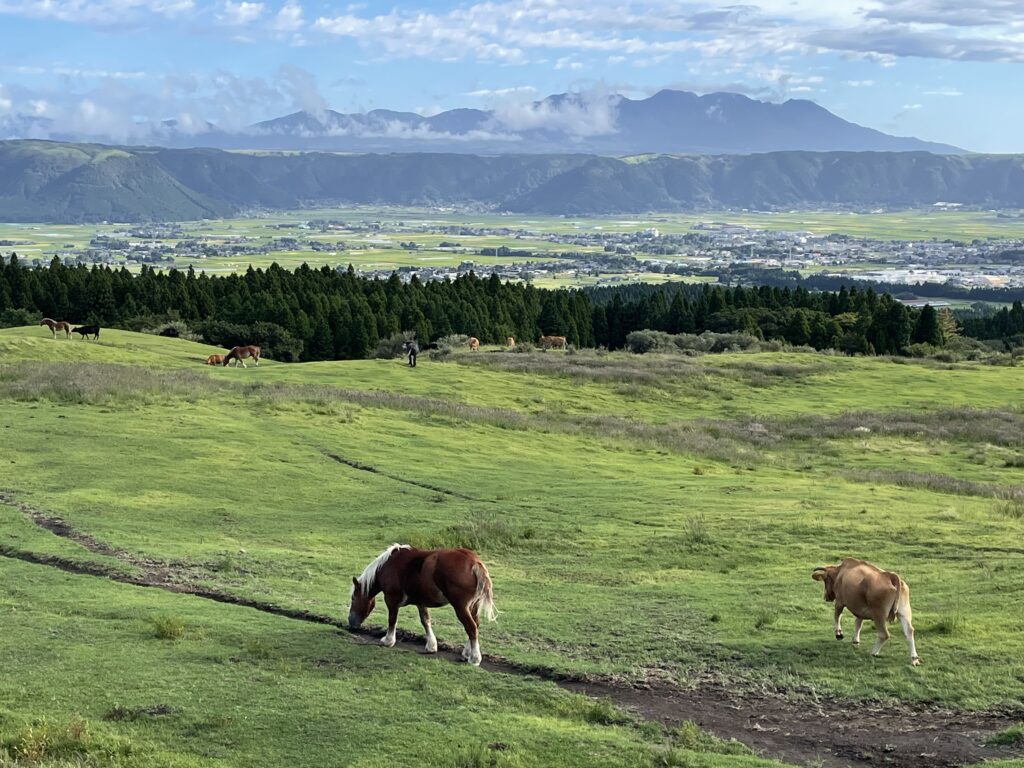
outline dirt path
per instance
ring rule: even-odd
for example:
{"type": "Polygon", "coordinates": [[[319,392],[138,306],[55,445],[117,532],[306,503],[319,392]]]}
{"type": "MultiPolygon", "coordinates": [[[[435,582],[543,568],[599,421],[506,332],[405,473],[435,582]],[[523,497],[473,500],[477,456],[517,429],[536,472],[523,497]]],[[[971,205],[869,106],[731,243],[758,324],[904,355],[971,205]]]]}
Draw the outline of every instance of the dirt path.
{"type": "MultiPolygon", "coordinates": [[[[486,655],[481,667],[491,672],[545,678],[572,692],[608,700],[644,718],[672,726],[689,720],[721,738],[735,738],[762,755],[793,764],[838,768],[872,766],[895,768],[951,768],[981,761],[1020,756],[1024,750],[985,745],[985,738],[1024,719],[1024,712],[964,712],[917,706],[884,706],[871,703],[831,700],[793,701],[778,695],[704,685],[689,690],[665,686],[635,687],[603,681],[562,677],[547,669],[524,666],[486,655]]],[[[171,564],[153,562],[108,545],[72,528],[66,521],[16,501],[11,495],[0,491],[0,503],[20,509],[34,524],[91,552],[118,559],[134,571],[16,549],[0,544],[0,556],[52,567],[76,574],[102,577],[130,585],[182,593],[222,603],[246,607],[282,617],[338,627],[360,643],[375,643],[382,630],[371,627],[352,632],[337,618],[229,594],[195,584],[171,564]]],[[[423,637],[399,630],[397,648],[422,654],[423,637]]],[[[424,657],[425,661],[461,662],[460,648],[442,644],[439,654],[424,657]]]]}

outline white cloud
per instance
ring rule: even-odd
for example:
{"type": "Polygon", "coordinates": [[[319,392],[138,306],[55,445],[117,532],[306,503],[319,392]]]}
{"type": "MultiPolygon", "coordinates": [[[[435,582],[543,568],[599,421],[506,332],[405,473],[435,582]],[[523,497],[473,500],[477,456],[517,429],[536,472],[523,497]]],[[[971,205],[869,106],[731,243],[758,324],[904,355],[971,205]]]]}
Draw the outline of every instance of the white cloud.
{"type": "Polygon", "coordinates": [[[955,97],[964,96],[963,92],[954,88],[944,88],[940,89],[923,91],[924,95],[955,97]]]}
{"type": "Polygon", "coordinates": [[[851,80],[847,81],[847,85],[854,87],[870,87],[874,85],[876,81],[869,79],[864,80],[851,80]]]}
{"type": "Polygon", "coordinates": [[[222,23],[232,26],[243,26],[251,24],[260,18],[263,14],[265,7],[263,3],[242,1],[236,3],[231,0],[225,0],[218,18],[222,23]]]}
{"type": "Polygon", "coordinates": [[[296,32],[304,27],[303,8],[293,0],[289,0],[286,4],[281,7],[270,26],[274,30],[281,32],[296,32]]]}
{"type": "Polygon", "coordinates": [[[507,96],[515,94],[533,94],[538,91],[535,87],[527,85],[494,89],[480,89],[464,93],[463,95],[476,98],[486,98],[498,96],[507,96]]]}

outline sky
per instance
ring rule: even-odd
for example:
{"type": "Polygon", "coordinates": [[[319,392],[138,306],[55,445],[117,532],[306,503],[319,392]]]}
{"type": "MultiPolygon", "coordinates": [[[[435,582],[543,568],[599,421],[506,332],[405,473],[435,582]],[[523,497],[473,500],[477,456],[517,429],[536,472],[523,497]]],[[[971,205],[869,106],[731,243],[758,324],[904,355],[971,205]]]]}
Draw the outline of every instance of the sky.
{"type": "Polygon", "coordinates": [[[643,98],[666,87],[704,92],[733,91],[764,100],[811,99],[846,119],[890,133],[943,142],[979,152],[1024,152],[1024,0],[764,0],[749,4],[655,0],[510,0],[335,3],[305,0],[0,0],[0,124],[33,125],[31,118],[46,118],[62,130],[129,138],[144,123],[174,118],[182,130],[200,132],[211,122],[229,131],[300,109],[354,111],[385,108],[429,114],[459,106],[513,111],[549,94],[569,91],[643,98]]]}

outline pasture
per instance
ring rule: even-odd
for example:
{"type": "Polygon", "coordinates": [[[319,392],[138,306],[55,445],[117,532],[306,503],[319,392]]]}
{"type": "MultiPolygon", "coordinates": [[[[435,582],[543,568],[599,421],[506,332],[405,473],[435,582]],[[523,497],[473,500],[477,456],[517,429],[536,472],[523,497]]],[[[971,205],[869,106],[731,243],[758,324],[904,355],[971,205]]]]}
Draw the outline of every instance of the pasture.
{"type": "MultiPolygon", "coordinates": [[[[639,684],[663,701],[739,696],[743,725],[718,731],[759,746],[770,729],[752,727],[764,713],[875,707],[881,713],[981,712],[991,737],[1015,725],[1024,709],[1024,375],[1016,368],[777,353],[684,357],[484,351],[421,359],[412,371],[399,359],[222,369],[202,366],[211,346],[105,329],[99,342],[51,340],[45,327],[0,330],[0,623],[0,765],[64,765],[79,757],[106,765],[394,765],[397,751],[412,765],[462,766],[591,765],[769,765],[735,744],[716,741],[678,721],[697,716],[643,699],[638,716],[627,709],[639,684]],[[373,637],[197,596],[192,591],[343,622],[352,575],[395,540],[423,546],[469,546],[480,552],[493,577],[499,619],[480,628],[490,672],[404,649],[379,649],[373,637]],[[898,630],[879,658],[832,638],[831,612],[810,569],[856,555],[898,572],[910,583],[921,668],[911,668],[898,630]],[[556,678],[584,681],[626,708],[559,690],[556,678]]],[[[449,608],[431,612],[441,644],[460,644],[464,636],[449,608]]],[[[800,763],[816,757],[813,746],[789,753],[777,734],[767,753],[800,763]]],[[[958,753],[961,762],[1016,754],[1010,746],[958,753]]],[[[414,609],[405,608],[398,625],[413,637],[422,633],[414,609]]],[[[898,760],[920,755],[890,733],[898,760]]],[[[382,605],[368,623],[384,623],[382,605]]]]}

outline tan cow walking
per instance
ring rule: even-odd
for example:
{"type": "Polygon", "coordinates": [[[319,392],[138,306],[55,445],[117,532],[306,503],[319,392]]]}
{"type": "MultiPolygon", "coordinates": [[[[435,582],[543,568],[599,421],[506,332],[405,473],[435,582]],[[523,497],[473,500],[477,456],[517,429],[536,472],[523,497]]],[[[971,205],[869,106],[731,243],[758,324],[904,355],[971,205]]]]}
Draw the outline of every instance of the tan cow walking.
{"type": "Polygon", "coordinates": [[[812,579],[824,582],[824,601],[835,603],[834,628],[836,640],[842,640],[841,615],[844,609],[848,609],[855,617],[855,630],[853,644],[858,646],[863,622],[868,618],[874,622],[878,636],[870,654],[876,657],[890,637],[886,624],[898,619],[909,645],[910,663],[915,666],[920,663],[915,644],[908,585],[895,573],[882,570],[867,562],[853,558],[846,558],[839,565],[816,567],[812,573],[812,579]]]}
{"type": "Polygon", "coordinates": [[[550,348],[558,348],[563,350],[567,348],[567,339],[563,336],[540,336],[540,346],[545,349],[550,348]]]}

